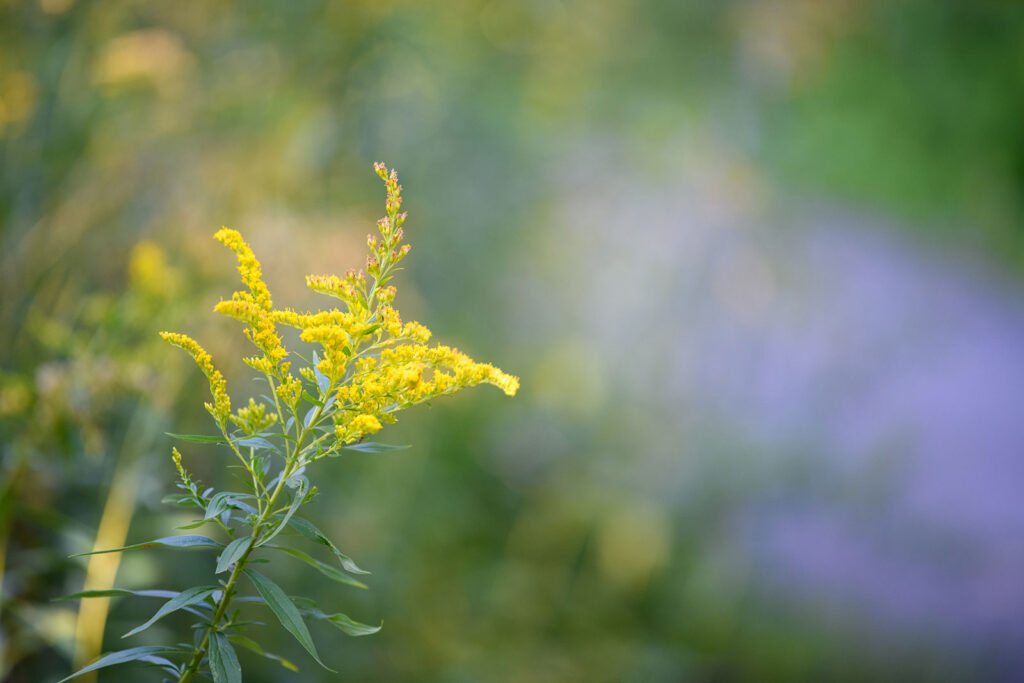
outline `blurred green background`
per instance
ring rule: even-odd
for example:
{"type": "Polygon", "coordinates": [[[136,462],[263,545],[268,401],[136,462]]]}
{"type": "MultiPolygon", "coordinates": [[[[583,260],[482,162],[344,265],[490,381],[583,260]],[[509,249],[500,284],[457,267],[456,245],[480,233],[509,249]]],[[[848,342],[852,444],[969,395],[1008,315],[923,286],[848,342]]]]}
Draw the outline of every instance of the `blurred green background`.
{"type": "MultiPolygon", "coordinates": [[[[372,573],[369,591],[341,590],[296,567],[271,571],[287,589],[385,629],[370,638],[350,639],[326,627],[313,632],[337,678],[317,669],[288,636],[268,627],[259,639],[301,666],[300,675],[241,653],[249,681],[624,681],[1019,680],[1024,674],[1024,505],[1020,389],[1024,374],[1024,12],[1019,2],[930,0],[640,0],[260,1],[0,0],[0,679],[19,682],[54,681],[72,670],[78,603],[52,601],[82,588],[86,562],[67,555],[91,549],[106,510],[107,533],[139,542],[190,521],[158,502],[174,483],[166,432],[206,432],[202,376],[155,336],[158,329],[184,330],[206,345],[227,373],[237,405],[245,394],[244,337],[210,308],[234,289],[234,258],[210,238],[221,224],[241,230],[261,259],[275,302],[298,309],[317,305],[302,276],[357,268],[384,196],[370,163],[383,159],[401,173],[413,251],[398,285],[402,315],[426,323],[439,339],[523,378],[515,400],[483,388],[408,414],[381,439],[414,446],[405,452],[328,461],[314,475],[322,493],[310,516],[372,573]]],[[[207,580],[211,557],[153,551],[123,557],[117,586],[177,589],[207,580]]],[[[156,607],[138,599],[113,603],[102,638],[105,651],[156,607]]],[[[184,456],[205,483],[226,483],[225,454],[195,444],[184,456]]],[[[187,623],[176,614],[131,643],[163,642],[187,623]]],[[[157,673],[112,668],[98,680],[157,680],[157,673]]]]}

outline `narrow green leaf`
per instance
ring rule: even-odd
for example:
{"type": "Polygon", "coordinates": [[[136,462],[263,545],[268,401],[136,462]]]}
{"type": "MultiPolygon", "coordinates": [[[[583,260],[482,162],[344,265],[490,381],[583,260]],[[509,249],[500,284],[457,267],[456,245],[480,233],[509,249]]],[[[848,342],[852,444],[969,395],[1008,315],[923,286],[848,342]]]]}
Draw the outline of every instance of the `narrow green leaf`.
{"type": "Polygon", "coordinates": [[[303,390],[301,395],[303,399],[317,406],[322,406],[323,402],[318,399],[314,397],[305,390],[303,390]]]}
{"type": "Polygon", "coordinates": [[[168,494],[161,499],[161,503],[174,505],[184,507],[199,507],[192,495],[188,494],[168,494]]]}
{"type": "Polygon", "coordinates": [[[222,573],[239,560],[246,551],[254,538],[251,537],[237,538],[227,545],[218,557],[215,573],[222,573]]]}
{"type": "Polygon", "coordinates": [[[335,555],[339,560],[346,571],[355,574],[370,574],[370,572],[363,570],[356,565],[353,560],[339,550],[317,527],[307,520],[303,518],[293,516],[287,523],[308,539],[330,548],[335,555]]]}
{"type": "Polygon", "coordinates": [[[163,605],[148,621],[123,635],[122,639],[143,631],[168,614],[201,601],[220,588],[214,586],[199,586],[186,589],[163,605]]]}
{"type": "Polygon", "coordinates": [[[380,453],[391,452],[410,448],[410,445],[392,445],[374,442],[361,442],[348,445],[342,446],[343,449],[367,453],[380,453]]]}
{"type": "Polygon", "coordinates": [[[70,557],[79,557],[97,554],[111,553],[144,548],[159,547],[183,548],[204,547],[218,548],[224,545],[207,537],[191,535],[166,537],[142,543],[111,549],[75,554],[70,557]]]}
{"type": "Polygon", "coordinates": [[[260,545],[264,545],[276,536],[285,527],[305,498],[308,492],[309,482],[304,476],[293,476],[285,482],[288,487],[294,489],[290,506],[284,515],[281,521],[271,534],[260,542],[260,545]]]}
{"type": "Polygon", "coordinates": [[[240,645],[261,656],[278,662],[284,667],[295,672],[299,671],[298,667],[289,660],[278,655],[265,651],[258,643],[247,637],[242,635],[232,635],[228,637],[231,642],[240,645]]]}
{"type": "Polygon", "coordinates": [[[165,658],[154,655],[149,655],[138,660],[159,668],[172,675],[176,676],[180,674],[180,669],[175,663],[165,658]]]}
{"type": "Polygon", "coordinates": [[[373,626],[360,623],[341,613],[327,616],[326,619],[350,636],[356,637],[374,634],[380,631],[383,625],[373,626]]]}
{"type": "Polygon", "coordinates": [[[253,570],[245,570],[259,592],[280,622],[298,641],[322,667],[330,671],[335,672],[321,661],[311,636],[298,610],[281,588],[268,578],[253,570]]]}
{"type": "Polygon", "coordinates": [[[293,598],[303,615],[315,619],[328,621],[349,635],[355,637],[369,635],[379,632],[382,628],[383,624],[372,626],[355,621],[343,613],[327,614],[317,608],[312,601],[304,598],[293,598]]]}
{"type": "Polygon", "coordinates": [[[228,509],[228,503],[231,493],[222,491],[217,493],[212,496],[207,504],[204,520],[212,520],[228,509]]]}
{"type": "Polygon", "coordinates": [[[272,548],[287,553],[313,567],[326,576],[336,581],[359,588],[366,589],[366,585],[338,569],[320,561],[305,553],[299,550],[285,546],[275,545],[269,545],[265,547],[272,548]]]}
{"type": "Polygon", "coordinates": [[[261,448],[274,450],[275,448],[272,443],[261,437],[255,437],[255,436],[236,441],[235,443],[239,446],[255,448],[261,448]]]}
{"type": "Polygon", "coordinates": [[[177,646],[144,646],[118,651],[104,655],[94,662],[58,682],[63,683],[86,673],[103,668],[133,661],[150,661],[151,656],[163,654],[175,654],[189,652],[185,648],[177,646]]]}
{"type": "Polygon", "coordinates": [[[214,520],[208,519],[201,519],[188,524],[180,525],[175,527],[176,529],[183,530],[192,530],[200,527],[204,525],[212,522],[214,520]]]}
{"type": "Polygon", "coordinates": [[[165,433],[166,435],[176,439],[198,443],[226,443],[223,437],[216,436],[170,433],[165,433]]]}
{"type": "Polygon", "coordinates": [[[242,683],[241,668],[235,652],[228,639],[223,633],[215,632],[210,637],[208,654],[210,668],[215,683],[242,683]]]}
{"type": "Polygon", "coordinates": [[[176,597],[179,593],[175,591],[153,590],[133,590],[112,588],[105,590],[93,590],[83,591],[69,595],[56,598],[56,600],[64,600],[107,597],[130,595],[144,597],[150,597],[171,598],[176,597]]]}

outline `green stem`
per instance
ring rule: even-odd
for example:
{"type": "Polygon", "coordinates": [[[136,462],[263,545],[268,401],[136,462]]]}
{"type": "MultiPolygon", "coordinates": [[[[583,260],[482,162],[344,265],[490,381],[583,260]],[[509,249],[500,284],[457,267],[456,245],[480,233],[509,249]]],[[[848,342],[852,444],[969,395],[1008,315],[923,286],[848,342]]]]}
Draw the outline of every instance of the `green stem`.
{"type": "MultiPolygon", "coordinates": [[[[317,410],[309,426],[302,428],[298,435],[293,451],[286,459],[286,464],[276,485],[256,523],[253,528],[252,542],[236,563],[216,607],[210,623],[199,646],[195,649],[189,662],[179,679],[178,683],[188,683],[197,672],[208,647],[211,633],[218,628],[219,623],[226,613],[233,597],[235,585],[243,572],[250,554],[259,546],[261,533],[272,517],[275,503],[284,489],[285,482],[301,464],[299,458],[303,442],[311,428],[317,424],[323,410],[323,404],[317,410]]],[[[330,387],[326,395],[334,388],[330,387]]]]}

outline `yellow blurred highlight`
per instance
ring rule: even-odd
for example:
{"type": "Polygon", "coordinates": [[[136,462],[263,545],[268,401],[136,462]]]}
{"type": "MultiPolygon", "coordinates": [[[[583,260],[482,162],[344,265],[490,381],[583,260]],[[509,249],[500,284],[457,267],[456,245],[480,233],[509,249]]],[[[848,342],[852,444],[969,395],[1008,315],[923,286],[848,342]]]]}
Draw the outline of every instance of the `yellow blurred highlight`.
{"type": "Polygon", "coordinates": [[[180,272],[169,265],[164,250],[154,242],[149,240],[142,240],[133,247],[129,260],[129,279],[133,288],[137,289],[150,296],[158,295],[167,298],[173,297],[179,288],[181,277],[180,272]]]}
{"type": "Polygon", "coordinates": [[[32,75],[23,71],[16,71],[0,78],[0,133],[7,126],[28,119],[35,110],[38,97],[38,88],[35,80],[32,75]]]}
{"type": "Polygon", "coordinates": [[[70,9],[74,4],[75,0],[39,0],[40,7],[45,13],[54,15],[63,13],[70,9]]]}
{"type": "MultiPolygon", "coordinates": [[[[134,509],[139,470],[134,463],[122,460],[115,471],[109,494],[103,512],[93,547],[93,551],[124,546],[134,509]]],[[[100,654],[105,624],[109,608],[109,598],[82,599],[75,627],[75,648],[73,662],[75,670],[80,668],[100,654]]],[[[113,587],[121,558],[120,552],[90,556],[83,590],[105,590],[113,587]]],[[[83,681],[95,680],[95,673],[81,677],[83,681]]]]}
{"type": "Polygon", "coordinates": [[[598,562],[601,572],[612,582],[626,588],[639,588],[668,563],[671,547],[672,530],[669,517],[664,510],[644,503],[629,502],[606,519],[598,533],[598,562]]]}
{"type": "Polygon", "coordinates": [[[114,88],[148,83],[165,93],[172,92],[179,83],[181,77],[192,65],[192,56],[183,45],[181,39],[171,32],[160,29],[147,29],[124,34],[110,41],[94,65],[93,78],[97,84],[114,88]]]}

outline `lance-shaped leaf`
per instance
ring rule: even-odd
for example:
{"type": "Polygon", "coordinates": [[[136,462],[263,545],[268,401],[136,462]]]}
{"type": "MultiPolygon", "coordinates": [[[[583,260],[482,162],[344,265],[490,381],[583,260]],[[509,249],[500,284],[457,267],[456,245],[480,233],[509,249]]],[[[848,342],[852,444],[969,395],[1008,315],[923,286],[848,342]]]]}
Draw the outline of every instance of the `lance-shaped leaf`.
{"type": "Polygon", "coordinates": [[[246,503],[242,502],[242,498],[254,498],[256,497],[250,494],[232,493],[226,500],[229,507],[235,508],[250,514],[258,514],[257,509],[246,503]]]}
{"type": "Polygon", "coordinates": [[[294,475],[285,480],[286,485],[293,490],[291,503],[282,520],[271,534],[262,540],[259,545],[264,545],[272,539],[285,527],[305,498],[308,492],[309,484],[308,480],[303,476],[294,475]]]}
{"type": "Polygon", "coordinates": [[[228,639],[223,633],[216,632],[211,634],[208,652],[210,669],[215,683],[242,683],[241,668],[234,650],[228,639]]]}
{"type": "Polygon", "coordinates": [[[244,570],[253,582],[257,590],[282,624],[324,669],[335,672],[322,662],[317,652],[315,645],[299,611],[283,590],[272,581],[266,577],[253,570],[244,570]]]}
{"type": "Polygon", "coordinates": [[[287,553],[313,567],[326,576],[336,581],[359,588],[366,589],[366,585],[352,577],[346,573],[332,566],[326,564],[299,550],[284,546],[270,544],[272,545],[265,546],[271,548],[287,553]]]}
{"type": "Polygon", "coordinates": [[[253,539],[251,536],[237,539],[228,544],[218,557],[216,569],[215,573],[222,573],[239,560],[248,549],[253,539]]]}
{"type": "Polygon", "coordinates": [[[148,621],[123,635],[122,639],[143,631],[168,614],[192,605],[201,601],[219,589],[215,586],[200,586],[186,589],[164,604],[148,621]]]}
{"type": "Polygon", "coordinates": [[[166,537],[150,541],[112,549],[102,550],[76,554],[70,557],[79,557],[92,555],[155,547],[190,548],[202,547],[215,548],[222,547],[222,544],[203,536],[187,535],[185,536],[178,536],[166,537]]]}
{"type": "Polygon", "coordinates": [[[58,682],[62,683],[87,673],[103,668],[133,661],[141,661],[152,662],[155,655],[187,653],[191,651],[179,646],[143,646],[110,653],[103,656],[91,664],[58,682]]]}
{"type": "Polygon", "coordinates": [[[347,634],[355,637],[368,635],[376,633],[380,631],[383,625],[373,626],[360,623],[341,613],[337,613],[326,617],[329,621],[347,634]]]}
{"type": "Polygon", "coordinates": [[[286,668],[294,672],[298,672],[298,667],[284,657],[265,651],[258,643],[245,636],[236,634],[229,636],[229,640],[234,643],[242,646],[259,655],[268,659],[276,661],[286,668]]]}
{"type": "Polygon", "coordinates": [[[346,555],[339,550],[317,527],[304,518],[292,516],[287,523],[308,539],[330,548],[346,570],[351,573],[358,574],[370,574],[370,572],[361,569],[346,555]]]}
{"type": "Polygon", "coordinates": [[[223,437],[216,436],[169,433],[165,433],[166,435],[176,439],[198,443],[226,443],[223,437]]]}
{"type": "Polygon", "coordinates": [[[342,613],[338,613],[329,615],[316,608],[302,609],[301,614],[317,619],[328,621],[333,624],[348,635],[356,637],[370,635],[379,632],[382,628],[383,624],[376,626],[372,626],[361,623],[354,620],[342,613]]]}
{"type": "Polygon", "coordinates": [[[190,523],[176,526],[175,528],[181,530],[192,530],[200,527],[206,524],[210,523],[214,520],[203,519],[190,523]]]}
{"type": "Polygon", "coordinates": [[[199,505],[191,494],[168,494],[161,499],[161,502],[165,504],[171,504],[182,507],[199,507],[199,505]]]}
{"type": "Polygon", "coordinates": [[[55,600],[67,600],[85,598],[92,598],[109,597],[129,595],[144,597],[149,597],[172,598],[180,594],[176,591],[154,590],[133,590],[113,588],[102,590],[88,590],[57,598],[55,600]]]}
{"type": "Polygon", "coordinates": [[[360,442],[342,446],[343,449],[369,453],[382,453],[408,449],[410,445],[393,445],[374,442],[360,442]]]}
{"type": "Polygon", "coordinates": [[[263,437],[254,436],[241,439],[235,442],[238,446],[263,449],[276,450],[276,446],[263,437]]]}
{"type": "Polygon", "coordinates": [[[206,507],[206,511],[204,516],[204,520],[210,520],[216,517],[228,509],[228,499],[233,495],[229,492],[222,491],[215,494],[210,498],[206,507]]]}

